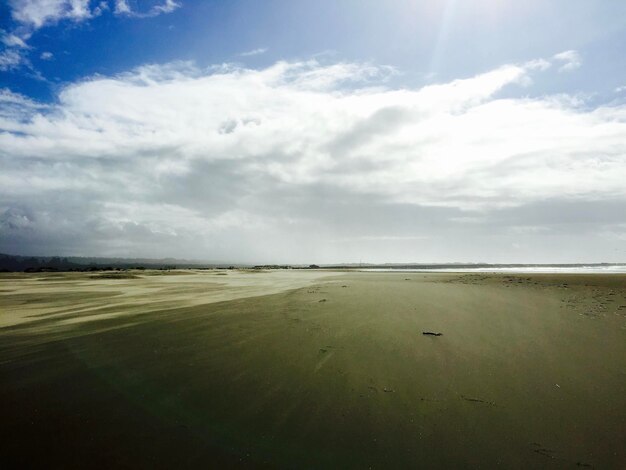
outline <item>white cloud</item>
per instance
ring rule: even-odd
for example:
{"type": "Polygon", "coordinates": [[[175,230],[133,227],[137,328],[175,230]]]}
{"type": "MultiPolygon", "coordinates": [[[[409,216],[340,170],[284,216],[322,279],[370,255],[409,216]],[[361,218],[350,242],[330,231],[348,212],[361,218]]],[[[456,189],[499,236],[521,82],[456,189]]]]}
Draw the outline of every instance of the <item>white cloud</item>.
{"type": "Polygon", "coordinates": [[[15,125],[20,125],[30,119],[33,113],[39,112],[45,110],[46,106],[38,103],[20,94],[12,92],[5,88],[0,90],[0,129],[10,132],[15,130],[15,125]]]}
{"type": "Polygon", "coordinates": [[[0,29],[0,42],[6,47],[0,51],[0,71],[9,71],[18,69],[24,65],[30,65],[30,64],[26,56],[29,48],[25,41],[31,36],[28,33],[24,32],[20,35],[10,33],[0,29]]]}
{"type": "Polygon", "coordinates": [[[10,48],[0,52],[0,71],[6,71],[14,69],[20,67],[25,61],[22,52],[14,48],[10,48]]]}
{"type": "MultiPolygon", "coordinates": [[[[11,33],[0,29],[0,42],[6,46],[4,50],[0,51],[0,71],[9,71],[18,69],[25,65],[30,67],[36,78],[41,78],[40,74],[34,70],[26,57],[26,50],[31,49],[26,42],[37,29],[66,20],[77,22],[83,22],[98,16],[110,9],[108,2],[103,0],[92,9],[90,0],[8,0],[12,17],[16,24],[11,33]]],[[[181,7],[181,3],[171,0],[165,0],[160,3],[155,3],[147,10],[143,12],[132,10],[126,0],[115,0],[114,14],[136,18],[147,18],[169,13],[181,7]]],[[[49,60],[53,57],[50,52],[44,52],[39,56],[43,60],[49,60]]]]}
{"type": "Polygon", "coordinates": [[[127,0],[115,0],[115,6],[114,10],[115,14],[138,18],[145,18],[157,16],[161,14],[167,14],[172,12],[181,7],[182,4],[173,0],[166,0],[162,3],[156,4],[147,10],[142,12],[142,11],[133,10],[129,5],[127,0]]]}
{"type": "MultiPolygon", "coordinates": [[[[362,204],[370,199],[392,211],[408,207],[440,207],[449,220],[481,214],[550,201],[626,201],[626,105],[601,106],[591,110],[568,95],[516,98],[498,97],[502,88],[528,84],[531,75],[547,68],[544,63],[511,64],[468,78],[417,88],[388,87],[384,79],[395,71],[369,64],[342,63],[327,65],[311,61],[294,63],[280,62],[259,71],[229,65],[203,70],[186,63],[144,66],[116,77],[95,77],[66,87],[58,97],[58,104],[45,109],[20,95],[3,92],[13,111],[0,117],[0,155],[0,209],[27,211],[29,220],[46,220],[46,234],[63,221],[59,233],[74,225],[101,235],[103,246],[116,232],[122,239],[140,228],[173,246],[201,239],[209,245],[230,246],[255,227],[261,230],[298,230],[321,237],[326,230],[329,240],[355,238],[355,233],[332,233],[347,224],[346,217],[332,216],[344,204],[362,204]],[[58,220],[41,214],[58,214],[58,220]]],[[[384,243],[431,235],[371,230],[361,241],[384,243]]],[[[541,226],[535,221],[515,220],[514,226],[541,226]]],[[[366,223],[370,216],[365,215],[355,223],[366,223]]],[[[523,236],[541,234],[535,228],[523,236]]]]}
{"type": "Polygon", "coordinates": [[[108,3],[104,0],[102,0],[94,9],[92,13],[94,17],[95,16],[99,16],[104,12],[110,10],[110,7],[108,3]]]}
{"type": "Polygon", "coordinates": [[[578,68],[582,65],[582,59],[580,55],[577,51],[573,50],[569,50],[562,52],[555,55],[552,57],[556,60],[564,64],[560,66],[559,71],[561,72],[574,70],[578,68]]]}
{"type": "Polygon", "coordinates": [[[264,54],[269,49],[265,48],[258,48],[249,51],[243,52],[239,54],[240,56],[245,57],[259,55],[264,54]]]}
{"type": "Polygon", "coordinates": [[[376,236],[362,235],[364,236],[351,237],[347,237],[333,240],[334,243],[343,243],[366,242],[413,242],[428,239],[426,238],[430,238],[426,236],[414,235],[409,236],[387,235],[374,235],[376,236]]]}
{"type": "Polygon", "coordinates": [[[20,37],[12,33],[3,33],[1,38],[1,42],[8,47],[26,48],[28,47],[23,38],[20,37]]]}
{"type": "Polygon", "coordinates": [[[153,11],[157,14],[166,13],[164,14],[170,13],[177,9],[181,7],[181,3],[179,3],[173,0],[166,0],[163,4],[157,5],[153,7],[152,11],[153,11]]]}
{"type": "Polygon", "coordinates": [[[43,60],[51,60],[55,57],[54,56],[51,52],[46,51],[41,53],[40,58],[43,60]]]}
{"type": "MultiPolygon", "coordinates": [[[[9,0],[13,20],[32,31],[47,25],[57,23],[63,20],[70,20],[76,22],[86,21],[110,9],[108,1],[101,1],[95,7],[91,8],[92,0],[9,0]]],[[[181,3],[171,0],[165,0],[161,3],[155,3],[145,12],[133,11],[126,0],[115,0],[114,7],[114,13],[135,17],[150,17],[170,13],[180,7],[181,3]]],[[[26,38],[12,35],[7,36],[22,41],[26,38]]],[[[25,34],[29,36],[28,29],[25,34]]]]}
{"type": "Polygon", "coordinates": [[[114,10],[116,14],[127,14],[131,13],[131,11],[130,7],[127,2],[127,0],[116,0],[115,3],[115,10],[114,10]]]}
{"type": "Polygon", "coordinates": [[[92,15],[89,6],[90,0],[10,0],[10,4],[14,20],[27,26],[37,29],[49,23],[55,23],[61,20],[68,19],[75,21],[82,21],[91,18],[92,15]]]}
{"type": "Polygon", "coordinates": [[[0,102],[3,106],[16,106],[21,112],[25,113],[25,116],[29,116],[35,111],[49,108],[49,106],[37,102],[25,96],[18,93],[15,93],[6,88],[0,90],[0,102]]]}

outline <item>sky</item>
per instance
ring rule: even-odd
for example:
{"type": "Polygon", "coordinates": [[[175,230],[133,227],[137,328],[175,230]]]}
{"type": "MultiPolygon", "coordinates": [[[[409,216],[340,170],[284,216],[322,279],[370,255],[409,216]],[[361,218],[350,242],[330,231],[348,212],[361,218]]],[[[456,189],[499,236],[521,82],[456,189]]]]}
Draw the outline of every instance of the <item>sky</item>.
{"type": "Polygon", "coordinates": [[[626,2],[619,0],[391,0],[251,1],[131,0],[1,0],[0,5],[0,252],[23,255],[170,257],[234,263],[345,263],[424,262],[552,263],[626,262],[626,2]]]}

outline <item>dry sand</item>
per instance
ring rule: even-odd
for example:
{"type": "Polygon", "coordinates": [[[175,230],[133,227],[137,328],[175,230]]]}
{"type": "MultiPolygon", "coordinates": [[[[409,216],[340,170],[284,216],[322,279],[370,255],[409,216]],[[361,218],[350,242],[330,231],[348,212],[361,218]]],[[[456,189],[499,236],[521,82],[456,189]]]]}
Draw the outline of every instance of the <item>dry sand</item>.
{"type": "Polygon", "coordinates": [[[141,275],[136,279],[92,279],[86,274],[58,275],[7,275],[0,278],[0,349],[1,457],[6,466],[155,468],[225,466],[393,468],[626,468],[626,275],[500,275],[286,271],[256,274],[197,272],[190,274],[141,275]],[[440,332],[443,336],[424,336],[423,331],[440,332]]]}
{"type": "Polygon", "coordinates": [[[1,277],[0,293],[3,297],[3,309],[0,318],[0,328],[45,319],[45,323],[40,321],[37,326],[54,328],[67,323],[77,323],[217,302],[270,294],[305,286],[328,274],[322,271],[285,270],[281,271],[249,270],[215,270],[143,271],[136,270],[124,272],[76,273],[11,274],[1,277]]]}

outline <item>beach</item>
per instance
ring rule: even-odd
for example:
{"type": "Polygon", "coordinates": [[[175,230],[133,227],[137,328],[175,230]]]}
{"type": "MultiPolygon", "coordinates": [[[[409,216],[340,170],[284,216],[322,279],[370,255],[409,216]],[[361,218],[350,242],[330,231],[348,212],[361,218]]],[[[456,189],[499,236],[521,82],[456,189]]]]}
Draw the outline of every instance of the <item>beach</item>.
{"type": "Polygon", "coordinates": [[[8,467],[123,468],[255,467],[284,468],[626,468],[626,274],[360,272],[352,270],[181,270],[109,273],[0,274],[0,384],[2,460],[8,467]]]}

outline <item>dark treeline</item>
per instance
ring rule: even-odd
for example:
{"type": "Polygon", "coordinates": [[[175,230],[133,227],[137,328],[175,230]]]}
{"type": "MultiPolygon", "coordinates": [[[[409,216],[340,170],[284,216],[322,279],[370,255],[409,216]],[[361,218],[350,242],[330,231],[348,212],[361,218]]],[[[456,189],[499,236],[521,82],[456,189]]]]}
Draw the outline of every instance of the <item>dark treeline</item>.
{"type": "Polygon", "coordinates": [[[0,254],[0,270],[4,272],[18,272],[22,271],[27,272],[56,271],[67,271],[86,267],[70,262],[67,258],[55,257],[50,257],[46,258],[38,257],[24,257],[0,254]]]}
{"type": "Polygon", "coordinates": [[[251,266],[252,265],[225,263],[204,263],[197,261],[183,260],[170,258],[162,259],[132,258],[76,257],[42,256],[24,256],[4,254],[0,254],[0,272],[56,272],[79,271],[99,271],[133,269],[235,269],[242,268],[265,269],[315,269],[321,267],[317,265],[279,265],[275,264],[251,266]]]}
{"type": "Polygon", "coordinates": [[[172,262],[157,260],[146,260],[95,258],[65,257],[51,256],[53,257],[37,256],[20,256],[4,254],[0,254],[0,272],[48,272],[81,271],[98,271],[132,269],[174,269],[178,267],[203,267],[206,265],[183,263],[182,265],[172,262]]]}

